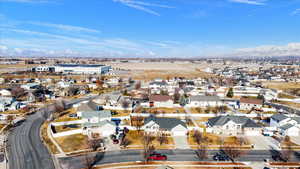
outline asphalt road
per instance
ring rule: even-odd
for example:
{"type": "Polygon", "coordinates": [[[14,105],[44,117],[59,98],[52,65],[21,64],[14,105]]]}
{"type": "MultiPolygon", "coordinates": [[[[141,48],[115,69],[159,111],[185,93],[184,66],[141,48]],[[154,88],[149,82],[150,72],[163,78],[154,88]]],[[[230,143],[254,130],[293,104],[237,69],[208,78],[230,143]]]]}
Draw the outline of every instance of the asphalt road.
{"type": "MultiPolygon", "coordinates": [[[[35,113],[28,116],[25,121],[21,123],[12,129],[8,136],[7,141],[7,148],[9,164],[9,169],[55,169],[54,164],[51,156],[47,149],[40,139],[40,128],[43,123],[51,114],[54,110],[54,105],[50,105],[46,108],[41,108],[35,113]]],[[[85,100],[90,100],[98,96],[88,96],[88,97],[67,101],[68,106],[78,103],[85,100]]],[[[135,82],[129,87],[127,87],[128,90],[133,89],[135,82]]],[[[118,93],[121,91],[115,91],[114,93],[118,93]]]]}
{"type": "Polygon", "coordinates": [[[45,120],[44,111],[39,111],[34,114],[30,115],[24,122],[13,128],[8,137],[8,146],[7,151],[8,149],[9,167],[11,169],[54,169],[54,165],[51,157],[47,149],[43,144],[40,139],[40,128],[42,124],[45,120]]]}
{"type": "MultiPolygon", "coordinates": [[[[50,115],[54,110],[54,106],[50,105],[47,109],[43,108],[31,115],[27,117],[25,121],[21,123],[12,129],[8,136],[8,142],[7,147],[9,163],[9,168],[12,169],[53,169],[55,168],[50,154],[47,149],[42,142],[40,138],[40,128],[43,123],[50,115]]],[[[87,98],[77,99],[67,102],[67,106],[68,105],[74,104],[84,100],[93,98],[92,96],[87,98]]]]}
{"type": "MultiPolygon", "coordinates": [[[[117,151],[105,152],[98,160],[96,164],[100,165],[101,164],[106,164],[124,162],[128,162],[143,161],[142,154],[142,150],[120,150],[122,151],[117,151]]],[[[158,150],[157,152],[167,155],[169,161],[200,161],[197,156],[194,150],[181,150],[175,149],[177,150],[158,150]]],[[[265,159],[271,159],[272,154],[270,151],[262,150],[252,150],[244,153],[241,157],[236,159],[236,161],[251,162],[261,162],[265,159]]],[[[85,154],[80,156],[68,157],[59,159],[62,168],[71,169],[78,169],[86,167],[86,158],[85,154]]],[[[219,151],[214,150],[208,152],[208,158],[204,161],[213,161],[212,156],[219,151]]],[[[300,155],[299,157],[300,152],[292,154],[291,161],[300,161],[300,155]]]]}

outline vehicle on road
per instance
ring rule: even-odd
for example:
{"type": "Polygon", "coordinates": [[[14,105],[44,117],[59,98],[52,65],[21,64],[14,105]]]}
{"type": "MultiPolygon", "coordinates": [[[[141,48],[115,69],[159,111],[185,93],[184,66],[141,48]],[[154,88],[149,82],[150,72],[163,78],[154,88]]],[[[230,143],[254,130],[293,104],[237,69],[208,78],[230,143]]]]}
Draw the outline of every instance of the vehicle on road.
{"type": "Polygon", "coordinates": [[[167,156],[165,155],[163,155],[159,153],[154,153],[150,154],[150,156],[146,159],[151,160],[167,160],[167,156]]]}
{"type": "Polygon", "coordinates": [[[213,160],[218,161],[229,161],[230,159],[227,155],[219,153],[217,153],[213,156],[213,160]]]}

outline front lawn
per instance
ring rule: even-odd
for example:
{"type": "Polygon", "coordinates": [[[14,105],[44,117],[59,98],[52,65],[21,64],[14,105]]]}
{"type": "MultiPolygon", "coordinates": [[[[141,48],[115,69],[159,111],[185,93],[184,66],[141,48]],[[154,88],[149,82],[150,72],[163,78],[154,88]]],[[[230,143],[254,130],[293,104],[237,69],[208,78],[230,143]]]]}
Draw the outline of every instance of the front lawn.
{"type": "MultiPolygon", "coordinates": [[[[218,148],[223,145],[233,145],[240,146],[239,139],[235,136],[230,136],[222,137],[218,135],[210,133],[202,133],[202,136],[206,139],[203,139],[202,144],[210,146],[209,148],[213,149],[218,148]]],[[[197,142],[196,141],[193,136],[194,134],[192,131],[188,136],[188,141],[191,146],[198,146],[197,142]]],[[[243,146],[250,146],[249,142],[246,140],[242,140],[244,141],[243,146]]]]}
{"type": "MultiPolygon", "coordinates": [[[[139,131],[132,131],[134,130],[127,132],[125,139],[126,137],[129,141],[130,139],[130,143],[128,147],[128,148],[132,148],[134,149],[138,148],[143,148],[143,139],[144,133],[143,131],[137,132],[139,131]]],[[[157,149],[171,149],[175,148],[173,139],[170,135],[168,138],[167,136],[167,142],[169,143],[160,145],[159,141],[155,137],[152,142],[151,140],[151,144],[157,149]]]]}
{"type": "Polygon", "coordinates": [[[76,117],[69,117],[70,114],[76,114],[76,112],[75,108],[71,108],[62,113],[63,114],[65,115],[59,117],[54,120],[54,122],[58,122],[71,121],[80,120],[76,117]]]}
{"type": "Polygon", "coordinates": [[[170,114],[175,113],[173,114],[180,113],[185,113],[185,112],[184,108],[178,107],[180,108],[152,108],[144,109],[145,111],[150,113],[153,114],[161,114],[159,113],[166,114],[170,114]]]}
{"type": "Polygon", "coordinates": [[[64,152],[69,152],[81,150],[88,149],[88,137],[84,135],[80,134],[75,134],[73,135],[66,136],[55,138],[55,139],[59,145],[60,145],[64,152]]]}

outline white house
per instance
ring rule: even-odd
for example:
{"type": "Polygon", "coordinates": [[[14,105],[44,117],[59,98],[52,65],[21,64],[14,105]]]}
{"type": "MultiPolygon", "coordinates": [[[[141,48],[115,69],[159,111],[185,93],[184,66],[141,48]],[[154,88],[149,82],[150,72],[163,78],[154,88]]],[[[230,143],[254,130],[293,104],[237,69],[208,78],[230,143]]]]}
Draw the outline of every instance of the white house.
{"type": "Polygon", "coordinates": [[[111,121],[111,111],[105,110],[101,110],[103,111],[90,111],[82,112],[83,130],[83,134],[85,134],[89,135],[93,133],[97,133],[104,137],[107,137],[116,132],[116,125],[115,123],[111,121]]]}
{"type": "Polygon", "coordinates": [[[243,116],[235,116],[230,115],[226,116],[219,116],[208,119],[207,126],[213,133],[217,134],[221,134],[230,135],[236,136],[240,134],[244,134],[250,136],[254,136],[259,135],[262,131],[262,127],[255,123],[254,121],[247,117],[243,116]]]}
{"type": "Polygon", "coordinates": [[[279,133],[283,136],[299,136],[300,128],[295,125],[289,123],[287,124],[286,124],[282,126],[279,127],[278,130],[279,128],[279,133]]]}
{"type": "Polygon", "coordinates": [[[11,94],[12,94],[10,90],[6,89],[1,89],[0,92],[0,96],[11,96],[11,94]]]}
{"type": "Polygon", "coordinates": [[[169,134],[173,136],[186,136],[186,135],[188,131],[186,124],[182,121],[178,119],[174,118],[160,118],[152,116],[148,116],[150,117],[145,118],[144,122],[144,126],[141,128],[143,129],[145,133],[153,134],[154,135],[158,135],[162,133],[169,134]]]}
{"type": "Polygon", "coordinates": [[[270,127],[275,127],[279,133],[280,134],[284,136],[299,136],[300,132],[300,118],[299,116],[289,117],[283,114],[276,114],[272,116],[271,115],[270,122],[270,127]]]}
{"type": "Polygon", "coordinates": [[[223,103],[219,97],[217,96],[209,96],[198,95],[194,96],[190,96],[189,101],[187,105],[189,107],[211,107],[222,106],[223,104],[223,103]]]}
{"type": "Polygon", "coordinates": [[[239,107],[240,105],[240,109],[245,110],[250,110],[254,108],[257,109],[262,109],[263,105],[263,100],[259,99],[251,98],[241,98],[240,100],[239,107]]]}

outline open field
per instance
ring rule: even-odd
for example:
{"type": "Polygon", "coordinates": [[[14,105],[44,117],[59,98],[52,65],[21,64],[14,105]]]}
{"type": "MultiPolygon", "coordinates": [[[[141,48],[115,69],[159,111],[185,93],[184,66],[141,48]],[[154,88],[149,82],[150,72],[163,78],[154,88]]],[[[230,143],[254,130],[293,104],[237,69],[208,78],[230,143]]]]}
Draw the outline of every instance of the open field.
{"type": "Polygon", "coordinates": [[[114,63],[106,63],[114,68],[119,68],[132,71],[127,76],[131,76],[135,79],[140,80],[152,80],[156,78],[160,78],[164,79],[176,77],[184,77],[188,78],[205,77],[210,77],[214,75],[200,71],[207,67],[207,65],[205,64],[194,63],[188,62],[149,62],[127,63],[118,63],[112,62],[114,63]]]}

